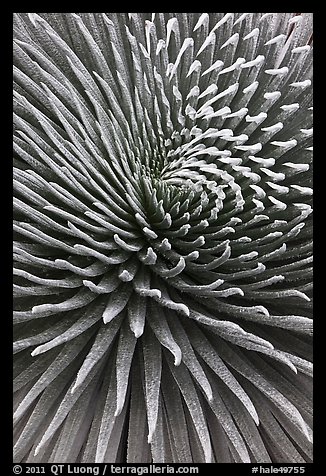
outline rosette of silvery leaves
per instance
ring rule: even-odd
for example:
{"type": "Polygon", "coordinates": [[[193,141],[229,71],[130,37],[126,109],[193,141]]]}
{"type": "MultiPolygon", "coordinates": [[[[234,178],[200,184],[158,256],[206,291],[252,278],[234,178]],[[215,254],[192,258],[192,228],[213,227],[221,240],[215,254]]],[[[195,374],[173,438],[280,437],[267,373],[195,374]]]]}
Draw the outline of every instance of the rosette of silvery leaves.
{"type": "Polygon", "coordinates": [[[310,462],[312,433],[311,376],[311,303],[312,245],[311,206],[312,116],[312,14],[276,13],[51,13],[33,14],[14,14],[14,198],[15,394],[14,459],[18,462],[310,462]]]}

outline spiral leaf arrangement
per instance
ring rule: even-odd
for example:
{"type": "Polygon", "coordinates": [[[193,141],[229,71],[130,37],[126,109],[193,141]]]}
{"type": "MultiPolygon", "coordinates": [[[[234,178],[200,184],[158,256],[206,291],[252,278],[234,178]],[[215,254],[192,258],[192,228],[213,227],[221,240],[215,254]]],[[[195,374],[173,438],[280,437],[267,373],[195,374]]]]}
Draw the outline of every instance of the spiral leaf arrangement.
{"type": "Polygon", "coordinates": [[[312,235],[311,228],[312,92],[312,14],[279,13],[174,14],[22,13],[14,17],[14,183],[15,407],[15,462],[311,462],[312,407],[311,402],[311,289],[312,235]]]}

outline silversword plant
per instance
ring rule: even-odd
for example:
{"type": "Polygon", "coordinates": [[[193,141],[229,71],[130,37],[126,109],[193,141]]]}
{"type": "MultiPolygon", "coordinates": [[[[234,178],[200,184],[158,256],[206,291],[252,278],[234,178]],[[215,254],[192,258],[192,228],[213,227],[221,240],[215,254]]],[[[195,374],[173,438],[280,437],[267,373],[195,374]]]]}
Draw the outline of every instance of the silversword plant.
{"type": "Polygon", "coordinates": [[[14,221],[15,437],[14,458],[16,462],[182,462],[311,462],[312,416],[311,393],[311,338],[312,228],[311,224],[312,100],[312,14],[306,13],[128,13],[20,13],[14,15],[14,221]]]}

